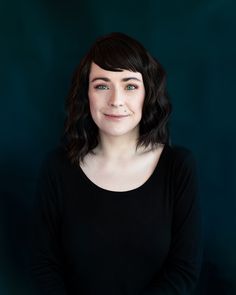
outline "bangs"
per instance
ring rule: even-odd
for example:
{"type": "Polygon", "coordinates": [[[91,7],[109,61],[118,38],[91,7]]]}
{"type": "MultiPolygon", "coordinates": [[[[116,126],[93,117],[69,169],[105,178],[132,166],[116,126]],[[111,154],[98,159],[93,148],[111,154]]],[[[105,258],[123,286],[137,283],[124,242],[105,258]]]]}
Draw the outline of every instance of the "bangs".
{"type": "Polygon", "coordinates": [[[117,71],[128,70],[134,72],[142,72],[143,66],[142,61],[140,57],[141,52],[140,48],[137,48],[137,44],[131,44],[129,39],[129,44],[118,38],[114,39],[106,38],[108,39],[103,40],[99,42],[92,48],[91,53],[91,60],[99,66],[105,70],[112,71],[117,71]]]}
{"type": "Polygon", "coordinates": [[[153,149],[158,143],[169,143],[169,137],[168,122],[172,107],[166,92],[166,75],[164,70],[160,63],[154,58],[150,54],[141,43],[131,37],[119,32],[115,32],[98,38],[81,61],[73,76],[70,90],[65,103],[67,115],[64,125],[64,132],[62,138],[62,143],[67,151],[67,155],[73,165],[80,168],[80,162],[83,162],[86,155],[90,154],[99,144],[99,128],[93,120],[90,112],[88,92],[89,86],[89,77],[91,69],[91,65],[93,62],[103,69],[108,71],[119,72],[126,70],[133,72],[138,72],[142,74],[145,91],[145,96],[142,115],[140,122],[139,135],[137,143],[137,147],[149,147],[150,144],[153,149]]]}

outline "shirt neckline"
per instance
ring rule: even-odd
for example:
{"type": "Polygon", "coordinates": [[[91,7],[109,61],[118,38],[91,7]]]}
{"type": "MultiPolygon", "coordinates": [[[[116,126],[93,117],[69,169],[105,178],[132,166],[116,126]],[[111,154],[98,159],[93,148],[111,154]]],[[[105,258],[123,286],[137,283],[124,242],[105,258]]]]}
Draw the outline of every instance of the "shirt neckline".
{"type": "Polygon", "coordinates": [[[168,147],[168,144],[165,144],[161,153],[158,161],[152,173],[149,177],[144,183],[137,187],[129,190],[121,191],[115,191],[103,188],[96,184],[91,180],[88,177],[81,168],[79,165],[79,169],[80,173],[81,174],[83,178],[91,188],[95,189],[104,193],[115,194],[113,195],[129,194],[137,192],[144,189],[152,180],[155,177],[156,180],[159,172],[160,174],[160,172],[162,168],[164,159],[165,159],[168,147]]]}

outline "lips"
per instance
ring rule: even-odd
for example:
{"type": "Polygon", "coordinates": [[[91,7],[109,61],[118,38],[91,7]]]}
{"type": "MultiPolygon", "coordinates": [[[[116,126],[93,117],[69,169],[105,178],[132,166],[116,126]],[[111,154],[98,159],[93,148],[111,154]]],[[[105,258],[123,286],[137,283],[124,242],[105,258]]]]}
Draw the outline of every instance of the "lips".
{"type": "Polygon", "coordinates": [[[103,115],[116,118],[120,118],[129,116],[130,115],[126,115],[112,114],[105,114],[103,115]]]}

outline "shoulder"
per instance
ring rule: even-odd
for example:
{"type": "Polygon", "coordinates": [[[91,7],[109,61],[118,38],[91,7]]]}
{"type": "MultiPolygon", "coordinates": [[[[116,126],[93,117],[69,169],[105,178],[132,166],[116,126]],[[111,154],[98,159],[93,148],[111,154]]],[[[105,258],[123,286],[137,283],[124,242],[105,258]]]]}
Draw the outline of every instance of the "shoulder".
{"type": "Polygon", "coordinates": [[[195,156],[192,150],[184,146],[176,145],[172,145],[167,147],[168,151],[169,149],[169,154],[174,165],[177,167],[180,165],[195,165],[195,156]]]}
{"type": "Polygon", "coordinates": [[[178,182],[184,179],[197,178],[197,169],[198,171],[196,158],[194,152],[190,149],[186,147],[177,145],[172,145],[167,147],[167,155],[169,156],[169,160],[171,163],[171,168],[173,176],[176,182],[178,182]]]}
{"type": "Polygon", "coordinates": [[[193,151],[186,147],[176,145],[172,146],[169,147],[172,160],[172,171],[174,179],[173,180],[176,187],[189,184],[191,183],[191,185],[196,187],[198,182],[197,162],[196,161],[193,151]]]}
{"type": "Polygon", "coordinates": [[[41,162],[41,171],[42,169],[45,173],[47,171],[51,173],[53,172],[57,172],[58,173],[68,162],[65,149],[61,144],[50,149],[45,153],[41,162]]]}
{"type": "Polygon", "coordinates": [[[176,145],[170,145],[168,146],[174,156],[174,157],[181,158],[185,158],[193,155],[193,152],[188,148],[184,146],[176,145]]]}

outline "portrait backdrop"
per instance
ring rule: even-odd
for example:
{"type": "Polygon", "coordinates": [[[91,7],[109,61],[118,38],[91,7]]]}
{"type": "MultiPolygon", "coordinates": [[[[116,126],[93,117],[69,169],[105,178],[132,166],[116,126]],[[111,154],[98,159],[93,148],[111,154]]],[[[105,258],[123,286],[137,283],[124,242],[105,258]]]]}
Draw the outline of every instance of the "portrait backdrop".
{"type": "Polygon", "coordinates": [[[0,82],[1,108],[1,187],[0,210],[0,295],[33,294],[29,277],[30,253],[30,240],[32,209],[35,187],[41,162],[47,152],[58,144],[62,132],[65,114],[64,103],[75,67],[97,37],[109,32],[118,31],[125,33],[139,40],[160,62],[166,70],[169,95],[173,106],[173,112],[170,120],[171,140],[172,144],[185,146],[193,151],[197,164],[199,179],[199,188],[203,211],[204,237],[204,253],[202,270],[196,292],[200,295],[236,295],[236,191],[235,187],[236,177],[235,100],[235,71],[236,67],[235,24],[235,13],[236,3],[230,0],[152,1],[124,1],[38,0],[10,1],[1,1],[0,8],[1,50],[0,82]]]}

